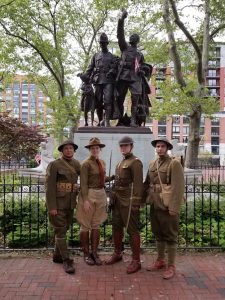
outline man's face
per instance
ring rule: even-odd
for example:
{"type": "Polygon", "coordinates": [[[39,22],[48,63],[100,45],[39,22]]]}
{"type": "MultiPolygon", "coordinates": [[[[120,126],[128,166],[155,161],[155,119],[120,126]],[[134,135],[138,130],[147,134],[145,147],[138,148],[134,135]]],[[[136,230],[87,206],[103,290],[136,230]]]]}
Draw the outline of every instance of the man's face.
{"type": "Polygon", "coordinates": [[[96,158],[98,158],[100,154],[101,150],[101,149],[97,144],[96,146],[92,146],[89,148],[90,152],[90,154],[96,158]]]}
{"type": "Polygon", "coordinates": [[[155,146],[156,150],[156,153],[161,157],[166,155],[168,150],[168,147],[166,143],[164,142],[159,141],[159,142],[156,143],[156,148],[155,146]]]}
{"type": "Polygon", "coordinates": [[[132,45],[136,45],[135,46],[139,43],[139,38],[137,34],[132,34],[134,35],[131,35],[129,39],[129,43],[132,45]]]}
{"type": "Polygon", "coordinates": [[[73,145],[67,144],[69,145],[64,145],[63,147],[62,154],[63,152],[63,157],[67,158],[68,159],[74,158],[73,157],[74,153],[75,153],[73,145]]]}
{"type": "Polygon", "coordinates": [[[120,151],[122,155],[124,155],[130,153],[132,151],[133,145],[131,144],[122,144],[124,145],[120,145],[120,151]]]}
{"type": "Polygon", "coordinates": [[[99,42],[100,46],[103,51],[107,49],[108,43],[109,42],[99,42]]]}

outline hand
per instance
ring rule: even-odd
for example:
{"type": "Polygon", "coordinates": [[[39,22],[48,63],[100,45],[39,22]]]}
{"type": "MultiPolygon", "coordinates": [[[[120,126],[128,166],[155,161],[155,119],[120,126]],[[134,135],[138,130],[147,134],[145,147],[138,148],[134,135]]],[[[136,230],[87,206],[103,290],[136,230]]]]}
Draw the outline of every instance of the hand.
{"type": "Polygon", "coordinates": [[[122,14],[121,18],[123,19],[127,18],[128,13],[127,13],[126,9],[122,8],[121,12],[122,10],[122,14]]]}
{"type": "Polygon", "coordinates": [[[169,215],[172,216],[176,216],[178,214],[176,212],[169,210],[169,215]]]}
{"type": "Polygon", "coordinates": [[[140,205],[132,205],[131,209],[132,209],[133,212],[138,212],[140,208],[140,205]]]}
{"type": "Polygon", "coordinates": [[[57,210],[55,209],[52,210],[51,211],[50,209],[49,214],[54,216],[57,215],[57,210]]]}
{"type": "Polygon", "coordinates": [[[88,213],[90,211],[91,207],[89,200],[85,200],[83,205],[84,209],[85,212],[88,213]]]}

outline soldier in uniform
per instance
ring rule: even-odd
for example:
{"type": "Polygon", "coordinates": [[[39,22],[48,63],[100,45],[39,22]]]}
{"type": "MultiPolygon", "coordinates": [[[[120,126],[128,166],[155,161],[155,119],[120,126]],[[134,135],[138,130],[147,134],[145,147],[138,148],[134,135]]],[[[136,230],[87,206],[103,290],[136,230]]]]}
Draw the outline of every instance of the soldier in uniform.
{"type": "Polygon", "coordinates": [[[140,256],[140,244],[139,221],[139,211],[142,200],[143,174],[143,169],[142,162],[132,153],[134,140],[128,136],[124,136],[119,142],[120,150],[123,157],[122,161],[116,166],[115,177],[115,182],[113,190],[113,196],[115,200],[112,216],[114,246],[114,252],[110,258],[104,262],[105,264],[110,265],[122,260],[122,253],[123,229],[125,228],[129,234],[132,253],[132,260],[127,269],[128,274],[134,273],[141,269],[140,256]]]}
{"type": "Polygon", "coordinates": [[[138,103],[142,95],[142,76],[143,70],[141,70],[142,65],[144,61],[144,57],[142,53],[136,49],[140,39],[138,34],[132,34],[129,39],[129,44],[126,42],[124,32],[124,21],[127,16],[127,11],[123,10],[121,18],[118,20],[117,33],[118,43],[122,54],[118,74],[116,79],[117,83],[118,97],[118,104],[121,111],[121,115],[123,116],[124,108],[124,101],[129,87],[131,95],[131,102],[132,100],[131,109],[131,127],[137,127],[136,120],[138,103]]]}
{"type": "Polygon", "coordinates": [[[62,157],[50,163],[49,164],[46,171],[46,202],[49,216],[49,220],[54,229],[55,239],[55,249],[53,255],[53,262],[58,263],[63,263],[63,266],[66,273],[73,273],[75,272],[73,260],[69,258],[69,254],[66,241],[66,234],[72,222],[73,215],[76,204],[76,199],[78,192],[78,188],[77,181],[80,174],[80,163],[73,158],[75,152],[78,147],[73,141],[67,140],[62,143],[58,148],[58,151],[62,152],[62,157]]]}
{"type": "Polygon", "coordinates": [[[89,265],[101,265],[102,262],[97,253],[97,251],[100,239],[100,231],[99,226],[105,221],[107,217],[106,208],[106,199],[107,201],[106,193],[104,188],[106,180],[109,180],[109,178],[105,176],[105,162],[99,158],[101,150],[105,145],[101,143],[98,138],[95,137],[90,139],[89,144],[84,147],[89,149],[90,155],[86,160],[84,160],[81,166],[81,172],[80,176],[81,182],[81,191],[79,195],[78,208],[77,206],[76,216],[77,220],[81,226],[80,229],[80,239],[84,254],[84,261],[89,265]],[[89,251],[89,232],[91,239],[91,254],[89,251]]]}
{"type": "Polygon", "coordinates": [[[181,163],[176,159],[170,158],[167,152],[173,148],[172,144],[165,138],[159,138],[152,141],[152,145],[155,147],[158,158],[150,163],[146,178],[144,184],[144,195],[146,196],[149,190],[151,191],[150,196],[151,209],[150,216],[152,230],[156,238],[157,252],[158,256],[156,261],[151,265],[147,267],[147,271],[156,271],[166,267],[165,256],[165,250],[167,247],[168,263],[167,268],[163,275],[163,279],[171,279],[175,274],[175,260],[179,226],[179,214],[181,205],[183,200],[184,188],[184,172],[181,163]],[[160,178],[162,183],[171,185],[172,192],[173,196],[167,207],[161,199],[160,194],[161,191],[160,178]]]}
{"type": "Polygon", "coordinates": [[[95,54],[92,58],[91,62],[86,71],[84,75],[91,79],[94,85],[95,89],[95,96],[97,112],[99,120],[99,127],[101,122],[103,119],[103,107],[105,111],[105,126],[110,127],[110,120],[112,112],[114,93],[114,86],[115,78],[117,70],[117,58],[113,54],[109,52],[107,47],[109,43],[107,35],[103,32],[100,36],[99,43],[101,48],[101,52],[95,54]]]}

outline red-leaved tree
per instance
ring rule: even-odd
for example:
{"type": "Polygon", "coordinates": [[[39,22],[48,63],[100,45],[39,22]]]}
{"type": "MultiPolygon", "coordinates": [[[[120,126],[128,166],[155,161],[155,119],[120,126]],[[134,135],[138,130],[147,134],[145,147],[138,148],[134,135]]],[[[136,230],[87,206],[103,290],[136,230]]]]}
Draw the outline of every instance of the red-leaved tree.
{"type": "Polygon", "coordinates": [[[44,136],[41,134],[39,126],[31,126],[27,125],[19,120],[8,116],[0,116],[0,160],[4,160],[15,159],[19,160],[23,157],[28,158],[32,158],[38,150],[40,143],[44,140],[44,136]]]}

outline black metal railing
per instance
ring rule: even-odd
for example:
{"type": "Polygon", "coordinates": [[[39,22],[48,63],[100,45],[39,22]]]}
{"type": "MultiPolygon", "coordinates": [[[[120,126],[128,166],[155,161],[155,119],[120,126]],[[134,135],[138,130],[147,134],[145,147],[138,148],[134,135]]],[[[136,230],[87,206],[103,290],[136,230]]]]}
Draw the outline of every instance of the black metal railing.
{"type": "MultiPolygon", "coordinates": [[[[4,251],[8,249],[36,249],[51,248],[53,245],[53,234],[51,226],[49,226],[48,217],[45,204],[45,193],[43,184],[30,178],[19,178],[15,176],[1,178],[0,185],[0,249],[4,251]]],[[[225,184],[219,180],[212,180],[205,182],[203,176],[201,179],[197,178],[188,179],[186,183],[186,188],[185,195],[187,200],[181,209],[180,220],[179,247],[187,249],[192,248],[199,248],[203,249],[212,248],[225,248],[225,184]]],[[[154,246],[154,237],[151,231],[151,227],[149,219],[150,211],[150,207],[147,205],[141,209],[140,220],[140,228],[142,243],[142,247],[150,248],[154,246]]],[[[110,212],[108,218],[101,228],[101,246],[105,249],[112,246],[112,235],[111,214],[110,212]]],[[[79,245],[79,226],[74,218],[68,236],[69,243],[72,248],[77,248],[79,245]]]]}

